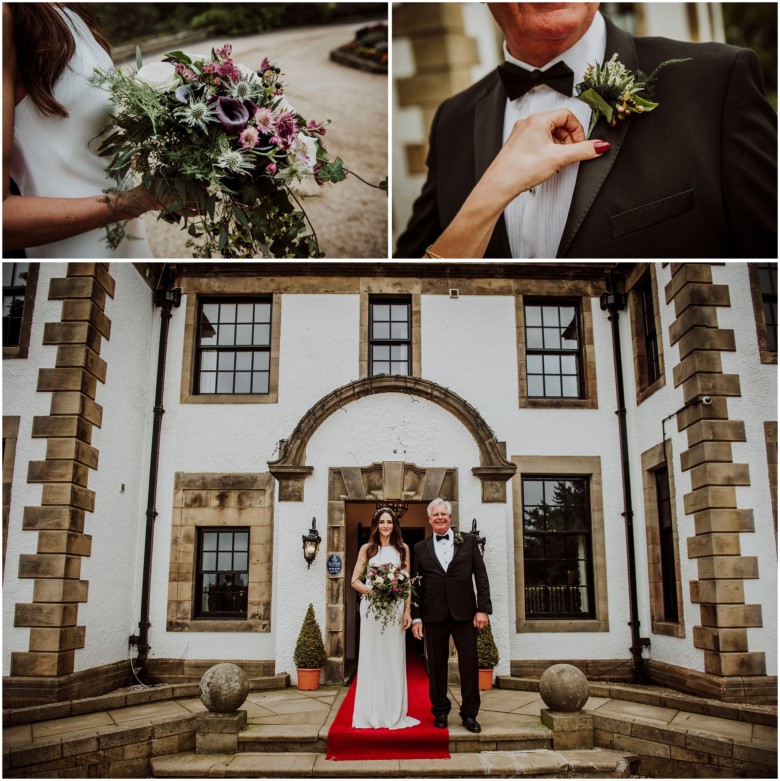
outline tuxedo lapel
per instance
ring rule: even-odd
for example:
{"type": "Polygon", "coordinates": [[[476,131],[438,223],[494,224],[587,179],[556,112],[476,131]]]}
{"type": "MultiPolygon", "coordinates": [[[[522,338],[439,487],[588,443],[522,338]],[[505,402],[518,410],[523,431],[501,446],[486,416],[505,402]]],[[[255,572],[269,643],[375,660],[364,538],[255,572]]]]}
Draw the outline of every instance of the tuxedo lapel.
{"type": "MultiPolygon", "coordinates": [[[[619,122],[614,128],[610,127],[604,119],[600,118],[590,137],[607,141],[612,145],[610,151],[597,159],[581,162],[567,220],[556,257],[563,257],[574,239],[616,160],[625,137],[634,119],[619,122]]],[[[615,52],[618,59],[627,69],[636,73],[639,66],[633,37],[620,29],[606,17],[607,39],[604,61],[609,60],[615,52]]],[[[597,256],[598,252],[593,252],[593,257],[597,256]]]]}
{"type": "MultiPolygon", "coordinates": [[[[474,164],[475,178],[471,185],[473,189],[498,154],[503,144],[503,121],[506,104],[506,93],[496,72],[494,83],[474,105],[474,164]]],[[[502,257],[507,258],[511,255],[504,217],[502,213],[495,227],[485,253],[485,257],[502,257]]]]}
{"type": "Polygon", "coordinates": [[[434,546],[434,536],[432,533],[426,540],[426,546],[429,554],[434,564],[441,572],[446,574],[443,568],[435,551],[434,546]]]}

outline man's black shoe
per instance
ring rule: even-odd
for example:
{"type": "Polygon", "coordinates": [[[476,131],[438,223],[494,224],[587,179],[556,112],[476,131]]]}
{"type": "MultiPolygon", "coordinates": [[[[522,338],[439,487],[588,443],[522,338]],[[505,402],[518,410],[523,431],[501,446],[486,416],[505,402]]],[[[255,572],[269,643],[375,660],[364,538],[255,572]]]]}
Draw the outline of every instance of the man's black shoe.
{"type": "Polygon", "coordinates": [[[448,724],[447,714],[441,715],[436,715],[434,719],[434,727],[439,728],[446,728],[448,724]]]}
{"type": "Polygon", "coordinates": [[[475,718],[467,717],[462,717],[462,722],[464,727],[469,731],[473,733],[481,733],[481,727],[475,718]]]}

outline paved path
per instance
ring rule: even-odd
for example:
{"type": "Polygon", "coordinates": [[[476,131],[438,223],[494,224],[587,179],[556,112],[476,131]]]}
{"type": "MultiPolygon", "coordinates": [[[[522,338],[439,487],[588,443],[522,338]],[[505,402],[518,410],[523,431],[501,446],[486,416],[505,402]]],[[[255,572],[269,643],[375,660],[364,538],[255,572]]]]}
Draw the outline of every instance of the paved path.
{"type": "MultiPolygon", "coordinates": [[[[204,53],[229,41],[233,44],[233,59],[256,68],[266,56],[282,69],[288,100],[303,117],[320,121],[331,119],[324,141],[331,159],[341,156],[346,165],[369,182],[377,183],[388,175],[388,83],[386,75],[369,73],[330,62],[329,55],[332,50],[350,41],[363,23],[294,28],[241,38],[210,39],[183,47],[188,51],[204,53]]],[[[327,186],[303,204],[317,234],[321,248],[328,258],[364,258],[387,259],[389,201],[384,192],[369,187],[349,176],[346,182],[327,186]]],[[[155,258],[189,258],[192,252],[186,246],[187,234],[157,218],[149,212],[145,217],[149,239],[155,258]]],[[[144,51],[144,62],[156,61],[164,52],[144,51]]]]}

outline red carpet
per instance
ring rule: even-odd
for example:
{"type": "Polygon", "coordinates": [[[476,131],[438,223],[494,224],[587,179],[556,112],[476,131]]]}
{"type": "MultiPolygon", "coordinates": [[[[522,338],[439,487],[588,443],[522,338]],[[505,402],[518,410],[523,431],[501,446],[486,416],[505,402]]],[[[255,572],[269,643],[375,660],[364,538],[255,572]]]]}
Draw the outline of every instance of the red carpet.
{"type": "Polygon", "coordinates": [[[357,677],[353,682],[328,733],[327,759],[340,760],[425,759],[446,759],[451,756],[448,749],[449,739],[448,729],[434,729],[428,693],[428,678],[421,659],[413,652],[407,655],[408,714],[422,722],[417,726],[399,730],[381,729],[352,729],[352,723],[357,677]]]}

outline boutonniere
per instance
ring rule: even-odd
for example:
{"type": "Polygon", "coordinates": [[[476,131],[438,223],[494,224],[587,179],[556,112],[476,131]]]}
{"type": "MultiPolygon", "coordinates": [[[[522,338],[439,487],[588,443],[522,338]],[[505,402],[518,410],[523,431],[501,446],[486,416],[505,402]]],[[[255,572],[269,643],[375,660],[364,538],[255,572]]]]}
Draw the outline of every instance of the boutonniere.
{"type": "Polygon", "coordinates": [[[634,114],[646,113],[658,107],[659,103],[649,100],[653,96],[654,84],[660,71],[670,64],[684,62],[690,59],[673,59],[662,62],[649,77],[640,71],[635,74],[628,70],[617,58],[616,52],[610,60],[599,66],[598,64],[588,65],[581,83],[577,86],[579,99],[591,107],[592,113],[587,135],[589,137],[599,118],[603,116],[610,126],[615,127],[619,121],[624,121],[634,114]],[[640,91],[645,96],[639,96],[640,91]]]}
{"type": "Polygon", "coordinates": [[[454,530],[454,543],[457,544],[462,544],[463,540],[463,536],[459,530],[454,530]]]}

